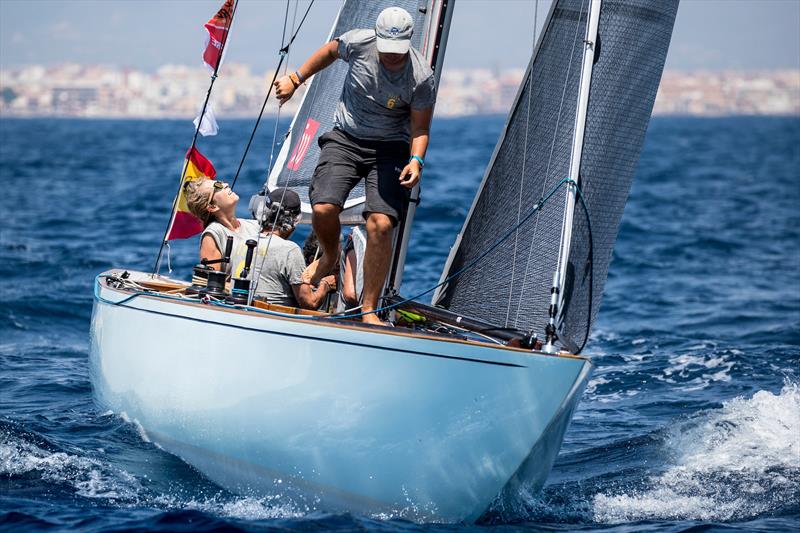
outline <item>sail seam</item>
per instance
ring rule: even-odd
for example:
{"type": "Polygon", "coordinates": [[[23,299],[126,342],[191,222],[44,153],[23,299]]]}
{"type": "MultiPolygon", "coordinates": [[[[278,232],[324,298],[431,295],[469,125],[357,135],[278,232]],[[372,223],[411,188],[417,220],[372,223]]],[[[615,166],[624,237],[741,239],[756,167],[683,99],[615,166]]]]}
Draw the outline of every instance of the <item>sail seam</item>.
{"type": "MultiPolygon", "coordinates": [[[[530,121],[530,108],[533,89],[533,85],[532,70],[529,73],[527,81],[528,87],[528,94],[526,114],[525,139],[522,163],[521,176],[518,199],[517,223],[519,224],[521,213],[521,209],[525,177],[525,170],[528,153],[528,140],[530,121]]],[[[504,324],[507,328],[510,315],[516,268],[516,260],[518,247],[519,233],[519,227],[515,233],[515,239],[512,257],[512,275],[510,284],[506,317],[504,324]]],[[[533,50],[535,51],[538,16],[538,0],[534,0],[533,50]]]]}
{"type": "MultiPolygon", "coordinates": [[[[561,98],[552,140],[551,147],[545,172],[545,178],[542,182],[542,193],[544,193],[549,175],[556,140],[563,110],[563,106],[566,95],[566,91],[569,84],[569,79],[581,23],[582,13],[583,13],[586,0],[582,0],[580,10],[578,14],[575,32],[566,73],[566,76],[561,98]]],[[[539,224],[539,217],[537,215],[530,244],[525,273],[522,280],[528,279],[528,274],[531,262],[532,251],[533,251],[539,224]]],[[[514,322],[515,326],[518,324],[521,305],[525,292],[526,287],[524,281],[523,282],[517,305],[514,322]]]]}

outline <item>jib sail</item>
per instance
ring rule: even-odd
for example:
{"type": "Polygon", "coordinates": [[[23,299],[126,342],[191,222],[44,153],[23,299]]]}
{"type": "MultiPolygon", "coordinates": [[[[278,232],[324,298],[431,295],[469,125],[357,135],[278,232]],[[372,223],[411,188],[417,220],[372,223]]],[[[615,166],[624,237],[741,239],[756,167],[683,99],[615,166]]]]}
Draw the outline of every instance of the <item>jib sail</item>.
{"type": "MultiPolygon", "coordinates": [[[[588,208],[589,220],[581,203],[576,203],[558,334],[565,347],[582,347],[597,315],[620,222],[638,160],[664,64],[678,4],[677,0],[602,0],[580,164],[580,186],[588,208]]],[[[543,195],[568,176],[575,126],[583,50],[590,0],[558,0],[552,6],[505,127],[467,219],[451,251],[442,276],[443,281],[476,258],[525,216],[543,195]]],[[[543,334],[547,322],[553,276],[556,269],[565,213],[566,186],[561,188],[541,210],[488,256],[441,288],[432,303],[502,326],[543,334]]]]}

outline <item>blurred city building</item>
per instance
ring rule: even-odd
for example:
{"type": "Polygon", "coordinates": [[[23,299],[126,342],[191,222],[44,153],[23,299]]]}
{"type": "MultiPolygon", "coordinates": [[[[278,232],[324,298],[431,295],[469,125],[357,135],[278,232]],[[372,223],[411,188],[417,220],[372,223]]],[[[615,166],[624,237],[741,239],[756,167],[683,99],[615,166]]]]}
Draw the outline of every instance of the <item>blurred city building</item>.
{"type": "MultiPolygon", "coordinates": [[[[66,64],[52,67],[34,66],[0,70],[0,115],[7,117],[37,117],[42,116],[128,118],[192,118],[199,113],[209,82],[209,71],[204,67],[166,65],[151,73],[107,66],[66,64]]],[[[759,72],[723,71],[665,72],[656,101],[654,114],[665,115],[721,116],[730,115],[800,115],[800,69],[759,72]]],[[[511,106],[524,70],[448,69],[442,75],[437,106],[437,116],[458,116],[482,114],[505,114],[511,106]]],[[[212,98],[213,109],[218,119],[256,116],[261,106],[274,72],[254,73],[245,64],[225,64],[216,83],[212,98]]],[[[301,99],[301,91],[280,110],[281,116],[288,117],[293,115],[301,99]]],[[[265,111],[274,117],[280,111],[273,97],[265,111]]]]}

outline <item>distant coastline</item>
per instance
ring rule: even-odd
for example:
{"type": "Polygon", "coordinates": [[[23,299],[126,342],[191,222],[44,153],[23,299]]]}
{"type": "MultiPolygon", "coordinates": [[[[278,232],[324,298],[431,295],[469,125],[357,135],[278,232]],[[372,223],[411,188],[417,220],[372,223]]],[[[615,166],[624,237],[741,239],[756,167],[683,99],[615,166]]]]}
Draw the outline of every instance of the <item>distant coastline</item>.
{"type": "MultiPolygon", "coordinates": [[[[51,67],[31,66],[0,70],[0,118],[48,117],[132,119],[187,119],[197,115],[208,85],[209,73],[204,67],[166,65],[151,73],[131,69],[96,65],[65,64],[51,67]]],[[[800,115],[800,69],[765,71],[665,71],[654,108],[654,115],[701,116],[774,115],[800,115]]],[[[463,116],[505,114],[510,108],[524,73],[522,69],[503,70],[477,69],[445,69],[441,80],[437,105],[437,116],[463,116]]],[[[261,106],[274,72],[254,73],[245,64],[226,64],[216,83],[212,103],[218,120],[254,117],[261,106]]],[[[300,101],[299,94],[280,110],[280,116],[291,117],[300,101]]],[[[278,115],[279,109],[271,97],[265,113],[272,117],[278,115]]]]}

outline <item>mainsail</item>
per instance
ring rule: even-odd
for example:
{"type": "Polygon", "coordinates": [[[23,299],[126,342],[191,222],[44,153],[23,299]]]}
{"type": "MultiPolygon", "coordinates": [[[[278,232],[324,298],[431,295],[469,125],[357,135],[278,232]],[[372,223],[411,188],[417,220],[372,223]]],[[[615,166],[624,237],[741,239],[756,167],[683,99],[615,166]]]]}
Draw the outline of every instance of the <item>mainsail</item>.
{"type": "MultiPolygon", "coordinates": [[[[678,0],[602,0],[580,168],[580,183],[590,219],[579,201],[576,207],[558,334],[564,345],[582,347],[597,315],[619,225],[641,149],[664,64],[678,5],[678,0]]],[[[503,133],[465,224],[450,254],[442,276],[443,281],[479,256],[536,205],[540,198],[568,176],[580,80],[580,73],[590,0],[557,0],[552,6],[503,133]]],[[[543,334],[548,316],[553,275],[556,270],[563,223],[566,187],[560,188],[546,206],[482,261],[449,282],[434,296],[433,304],[501,326],[543,334]]]]}
{"type": "MultiPolygon", "coordinates": [[[[317,143],[319,136],[332,129],[336,105],[341,94],[348,65],[342,61],[337,61],[333,65],[318,73],[308,82],[307,92],[294,118],[289,131],[265,185],[270,190],[280,187],[289,187],[300,195],[304,217],[307,221],[311,208],[308,198],[308,189],[319,155],[319,147],[317,143]]],[[[415,32],[412,38],[412,45],[419,50],[427,35],[428,27],[426,23],[431,1],[421,3],[417,0],[345,0],[330,35],[329,40],[353,29],[362,28],[373,28],[378,15],[383,9],[393,6],[401,7],[410,13],[414,19],[415,32]]],[[[342,222],[352,224],[363,223],[362,210],[364,199],[364,187],[362,181],[351,193],[341,216],[342,222]]]]}

